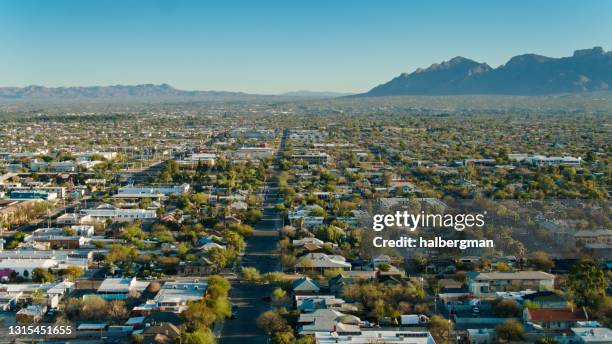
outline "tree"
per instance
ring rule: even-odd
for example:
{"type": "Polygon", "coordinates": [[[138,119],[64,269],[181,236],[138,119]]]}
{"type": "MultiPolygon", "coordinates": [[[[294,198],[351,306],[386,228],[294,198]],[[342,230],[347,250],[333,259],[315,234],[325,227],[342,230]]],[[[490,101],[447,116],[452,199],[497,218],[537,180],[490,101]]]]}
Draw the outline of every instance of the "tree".
{"type": "Polygon", "coordinates": [[[77,307],[76,314],[73,314],[73,318],[77,318],[81,320],[86,320],[99,319],[101,315],[106,315],[108,303],[103,299],[97,296],[90,296],[78,302],[77,307]]]}
{"type": "Polygon", "coordinates": [[[214,265],[221,269],[225,268],[230,262],[226,250],[221,248],[213,248],[209,250],[208,255],[209,253],[209,258],[214,265]]]}
{"type": "Polygon", "coordinates": [[[182,317],[186,324],[188,329],[195,330],[201,328],[206,328],[213,324],[216,319],[216,316],[203,301],[194,301],[189,304],[186,310],[181,313],[181,317],[182,317]]]}
{"type": "Polygon", "coordinates": [[[558,344],[558,341],[555,339],[551,337],[539,337],[535,342],[535,344],[558,344]]]}
{"type": "Polygon", "coordinates": [[[272,338],[271,343],[274,344],[293,344],[295,339],[294,335],[290,328],[286,330],[280,332],[276,332],[272,338]]]}
{"type": "Polygon", "coordinates": [[[65,269],[66,271],[66,275],[69,276],[69,279],[74,282],[75,281],[84,274],[84,270],[81,267],[77,266],[69,266],[65,269]]]}
{"type": "Polygon", "coordinates": [[[241,274],[242,278],[248,281],[253,282],[259,281],[261,277],[259,272],[256,268],[252,267],[242,267],[241,270],[241,274]]]}
{"type": "Polygon", "coordinates": [[[591,260],[582,260],[573,266],[570,272],[568,282],[570,291],[575,302],[580,306],[593,307],[597,305],[598,301],[602,299],[605,294],[605,289],[607,286],[607,281],[604,272],[591,260]]]}
{"type": "Polygon", "coordinates": [[[540,270],[549,271],[554,265],[554,263],[547,253],[542,251],[537,251],[532,253],[528,260],[528,263],[533,266],[540,270]]]}
{"type": "Polygon", "coordinates": [[[202,329],[198,329],[197,331],[186,334],[184,344],[215,344],[216,340],[214,334],[207,328],[202,329]]]}
{"type": "Polygon", "coordinates": [[[285,281],[285,274],[281,272],[275,271],[273,272],[269,272],[263,275],[262,280],[269,283],[274,284],[279,284],[285,281]]]}
{"type": "Polygon", "coordinates": [[[521,308],[519,304],[513,299],[503,299],[495,304],[494,309],[495,314],[501,317],[515,317],[520,315],[521,308]]]}
{"type": "Polygon", "coordinates": [[[269,336],[277,332],[279,332],[287,328],[287,324],[286,320],[282,317],[275,311],[266,311],[259,316],[256,321],[257,326],[260,328],[269,336]]]}
{"type": "Polygon", "coordinates": [[[523,326],[518,321],[514,320],[510,320],[506,322],[495,327],[499,338],[509,341],[519,341],[524,339],[525,335],[523,326]]]}
{"type": "Polygon", "coordinates": [[[128,310],[126,309],[125,302],[121,300],[114,300],[107,302],[106,311],[106,315],[110,320],[114,322],[118,322],[123,319],[127,318],[129,314],[128,310]]]}
{"type": "Polygon", "coordinates": [[[154,294],[158,292],[161,288],[160,283],[156,281],[151,281],[153,282],[150,282],[146,289],[147,292],[154,294]]]}
{"type": "Polygon", "coordinates": [[[287,295],[287,292],[281,288],[275,288],[272,293],[272,298],[276,301],[280,301],[285,299],[287,295]]]}
{"type": "Polygon", "coordinates": [[[431,317],[430,321],[427,325],[427,327],[431,333],[434,338],[436,342],[440,343],[444,342],[444,338],[450,336],[450,331],[452,331],[452,322],[438,315],[435,315],[431,317]]]}
{"type": "Polygon", "coordinates": [[[316,343],[314,338],[313,337],[313,336],[306,335],[301,337],[296,340],[295,344],[314,344],[316,343]]]}
{"type": "Polygon", "coordinates": [[[227,298],[231,286],[228,280],[222,277],[217,275],[209,276],[208,284],[207,293],[206,297],[210,299],[221,298],[227,298]]]}
{"type": "MultiPolygon", "coordinates": [[[[53,282],[55,279],[53,275],[46,269],[39,268],[35,268],[32,272],[32,279],[34,282],[41,283],[46,283],[53,282]]],[[[28,272],[26,271],[28,270],[24,271],[24,277],[27,277],[25,273],[28,272]]]]}
{"type": "Polygon", "coordinates": [[[261,211],[257,209],[253,208],[249,208],[251,209],[248,209],[245,215],[245,222],[252,224],[256,223],[263,216],[261,211]]]}

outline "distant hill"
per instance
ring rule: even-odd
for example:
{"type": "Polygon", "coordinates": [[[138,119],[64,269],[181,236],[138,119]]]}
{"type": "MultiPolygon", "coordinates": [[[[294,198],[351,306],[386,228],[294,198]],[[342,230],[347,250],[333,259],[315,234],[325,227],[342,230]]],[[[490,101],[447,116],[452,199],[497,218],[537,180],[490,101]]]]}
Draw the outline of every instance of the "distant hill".
{"type": "Polygon", "coordinates": [[[351,95],[351,93],[332,92],[320,91],[298,90],[300,91],[293,91],[280,94],[280,96],[292,97],[301,98],[333,98],[351,95]]]}
{"type": "Polygon", "coordinates": [[[33,85],[25,87],[0,87],[0,100],[31,101],[37,100],[62,101],[120,100],[179,100],[194,101],[217,100],[222,101],[263,99],[274,100],[319,99],[333,98],[350,95],[349,93],[305,91],[289,92],[277,95],[261,95],[238,92],[216,91],[187,91],[177,89],[167,84],[142,84],[137,85],[90,86],[84,87],[48,87],[33,85]]]}
{"type": "Polygon", "coordinates": [[[609,90],[612,86],[612,52],[605,52],[600,46],[595,48],[575,51],[572,57],[554,58],[532,54],[526,54],[513,57],[505,64],[497,68],[462,57],[456,57],[448,61],[432,65],[426,69],[419,69],[409,74],[404,73],[388,82],[375,87],[368,92],[357,96],[433,95],[491,94],[520,95],[539,95],[609,90]]]}
{"type": "Polygon", "coordinates": [[[143,84],[139,85],[124,85],[102,86],[78,87],[56,87],[52,88],[34,85],[21,88],[19,87],[0,87],[0,100],[83,100],[106,99],[164,99],[187,98],[197,100],[242,98],[255,96],[239,92],[209,91],[189,91],[179,90],[167,84],[153,85],[155,84],[143,84]]]}

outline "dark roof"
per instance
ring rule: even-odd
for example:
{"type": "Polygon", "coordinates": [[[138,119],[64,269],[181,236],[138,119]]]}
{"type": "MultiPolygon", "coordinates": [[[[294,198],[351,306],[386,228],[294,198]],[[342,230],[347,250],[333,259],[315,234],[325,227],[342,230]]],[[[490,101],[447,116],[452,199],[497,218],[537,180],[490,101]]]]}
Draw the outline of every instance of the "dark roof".
{"type": "Polygon", "coordinates": [[[166,322],[151,326],[145,329],[144,334],[146,336],[152,336],[158,334],[160,334],[171,338],[175,338],[181,335],[181,330],[173,324],[166,322]]]}
{"type": "Polygon", "coordinates": [[[527,300],[534,301],[538,300],[545,301],[543,300],[550,301],[564,301],[566,300],[563,296],[552,291],[542,291],[534,293],[533,293],[522,296],[523,300],[527,300]]]}
{"type": "Polygon", "coordinates": [[[154,312],[152,313],[146,317],[145,322],[150,323],[169,323],[178,326],[182,324],[183,322],[181,318],[177,314],[170,312],[154,312]]]}
{"type": "Polygon", "coordinates": [[[345,280],[341,273],[337,275],[329,280],[328,284],[330,285],[343,284],[345,283],[345,280]]]}

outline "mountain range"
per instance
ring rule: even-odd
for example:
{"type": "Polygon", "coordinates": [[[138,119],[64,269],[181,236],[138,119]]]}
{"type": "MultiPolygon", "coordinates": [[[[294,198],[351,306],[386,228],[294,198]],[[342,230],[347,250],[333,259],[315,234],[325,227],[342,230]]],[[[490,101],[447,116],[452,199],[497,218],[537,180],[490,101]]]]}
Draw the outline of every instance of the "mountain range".
{"type": "Polygon", "coordinates": [[[425,69],[418,69],[411,74],[404,73],[388,82],[375,87],[368,92],[357,96],[437,95],[491,94],[506,95],[539,95],[608,90],[612,87],[612,52],[606,52],[600,46],[589,49],[575,51],[571,57],[554,58],[533,54],[526,54],[513,57],[505,64],[497,68],[462,57],[456,57],[444,62],[434,64],[425,69]]]}
{"type": "Polygon", "coordinates": [[[165,83],[160,85],[152,84],[100,86],[76,87],[49,87],[34,85],[23,87],[0,87],[0,100],[51,100],[55,101],[102,100],[150,100],[154,99],[165,100],[185,100],[204,101],[211,100],[224,101],[258,99],[284,100],[297,99],[319,99],[332,98],[350,95],[349,93],[325,92],[304,90],[289,92],[277,95],[263,95],[224,91],[193,91],[179,90],[165,83]]]}
{"type": "Polygon", "coordinates": [[[526,54],[513,57],[505,64],[493,69],[487,64],[461,57],[456,57],[441,63],[436,63],[425,69],[420,68],[411,73],[405,73],[362,94],[351,95],[344,93],[305,91],[297,91],[276,95],[258,95],[239,92],[213,91],[189,91],[177,89],[167,84],[118,85],[108,86],[74,87],[47,87],[34,85],[25,87],[0,87],[0,101],[29,101],[40,100],[63,101],[129,100],[241,101],[267,99],[271,100],[314,99],[334,98],[343,96],[354,97],[394,96],[409,95],[457,95],[480,94],[511,95],[540,95],[609,90],[612,86],[612,52],[606,52],[601,46],[590,49],[578,50],[570,57],[555,58],[532,54],[526,54]]]}
{"type": "Polygon", "coordinates": [[[157,98],[170,99],[179,98],[202,99],[217,99],[242,97],[249,96],[248,94],[239,92],[211,91],[191,91],[179,90],[167,84],[143,84],[139,85],[124,85],[102,86],[76,87],[47,87],[34,85],[25,87],[0,87],[0,99],[11,100],[69,100],[92,99],[110,99],[157,98]]]}

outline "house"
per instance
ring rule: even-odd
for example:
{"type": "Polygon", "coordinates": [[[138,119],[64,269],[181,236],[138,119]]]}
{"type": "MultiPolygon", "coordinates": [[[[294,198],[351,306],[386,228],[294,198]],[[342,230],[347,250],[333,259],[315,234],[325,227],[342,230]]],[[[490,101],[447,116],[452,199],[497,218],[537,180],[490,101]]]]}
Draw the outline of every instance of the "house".
{"type": "Polygon", "coordinates": [[[105,278],[100,285],[97,290],[97,294],[104,299],[109,300],[123,299],[127,299],[130,293],[135,292],[141,293],[146,289],[149,284],[149,281],[139,281],[134,277],[132,278],[105,278]]]}
{"type": "Polygon", "coordinates": [[[180,313],[187,309],[188,302],[202,299],[206,292],[208,284],[206,281],[194,280],[189,281],[171,281],[164,283],[154,299],[160,312],[167,312],[180,313]]]}
{"type": "Polygon", "coordinates": [[[182,269],[182,273],[186,276],[203,276],[213,274],[218,271],[218,267],[211,262],[208,258],[204,257],[200,257],[200,258],[194,261],[189,261],[179,264],[182,269]]]}
{"type": "Polygon", "coordinates": [[[350,344],[361,344],[382,343],[386,343],[390,344],[394,343],[415,344],[435,344],[435,341],[430,333],[425,331],[409,331],[381,330],[377,329],[375,330],[361,330],[356,333],[343,333],[338,331],[330,332],[319,332],[315,333],[315,342],[318,344],[333,344],[337,343],[350,344]]]}
{"type": "Polygon", "coordinates": [[[467,329],[467,335],[469,344],[484,344],[495,343],[496,333],[495,329],[489,328],[481,328],[479,329],[467,329]]]}
{"type": "Polygon", "coordinates": [[[344,300],[332,295],[295,295],[295,303],[296,309],[303,313],[308,313],[316,311],[318,309],[329,309],[342,310],[342,307],[347,304],[344,300]]]}
{"type": "Polygon", "coordinates": [[[609,328],[599,327],[578,327],[574,328],[570,328],[573,334],[572,339],[581,344],[608,344],[612,343],[612,332],[609,328]]]}
{"type": "Polygon", "coordinates": [[[312,244],[321,245],[321,246],[325,244],[325,242],[317,238],[311,237],[305,237],[307,238],[298,239],[294,239],[291,244],[295,247],[302,247],[307,244],[312,244]]]}
{"type": "Polygon", "coordinates": [[[352,334],[360,331],[359,327],[360,319],[354,316],[348,315],[336,310],[330,309],[317,309],[311,313],[301,313],[298,319],[298,331],[300,335],[310,334],[314,334],[318,332],[325,332],[330,333],[336,331],[337,325],[341,323],[340,327],[349,330],[349,327],[352,334]]]}
{"type": "Polygon", "coordinates": [[[601,229],[599,230],[582,230],[578,231],[574,234],[574,238],[575,244],[577,248],[581,248],[589,244],[606,244],[612,248],[612,229],[601,229]]]}
{"type": "Polygon", "coordinates": [[[12,200],[30,200],[35,199],[48,200],[56,200],[58,197],[56,192],[45,191],[39,190],[13,190],[8,193],[8,198],[12,200]]]}
{"type": "Polygon", "coordinates": [[[321,288],[318,282],[308,277],[303,277],[298,279],[297,279],[292,282],[292,287],[294,294],[299,295],[306,295],[319,293],[321,288]]]}
{"type": "Polygon", "coordinates": [[[555,276],[546,272],[536,271],[520,271],[516,272],[496,272],[482,273],[474,272],[468,273],[468,289],[476,296],[492,296],[495,292],[506,291],[517,291],[530,289],[540,291],[549,290],[553,290],[555,276]]]}
{"type": "Polygon", "coordinates": [[[199,247],[200,250],[204,252],[208,252],[213,249],[220,249],[225,250],[226,248],[227,247],[213,242],[209,242],[199,247]]]}
{"type": "Polygon", "coordinates": [[[523,319],[525,323],[530,323],[538,325],[547,330],[560,331],[569,329],[576,326],[577,322],[589,320],[585,308],[534,308],[526,307],[523,312],[523,319]]]}
{"type": "Polygon", "coordinates": [[[153,325],[145,329],[142,334],[143,335],[143,339],[142,343],[149,344],[171,344],[175,343],[180,339],[181,335],[181,330],[176,326],[167,322],[163,322],[158,324],[153,325]]]}
{"type": "Polygon", "coordinates": [[[56,255],[52,254],[45,257],[40,256],[35,253],[30,256],[28,255],[29,251],[14,251],[12,252],[20,252],[12,257],[3,258],[5,257],[0,256],[0,270],[7,269],[14,270],[18,275],[30,280],[34,269],[40,268],[45,270],[50,269],[56,270],[60,269],[64,269],[70,266],[76,266],[81,268],[86,271],[88,267],[88,259],[71,257],[61,254],[62,253],[56,255]]]}
{"type": "Polygon", "coordinates": [[[344,270],[346,271],[351,270],[351,264],[345,260],[345,258],[339,255],[329,255],[322,253],[309,253],[299,258],[295,265],[295,269],[299,271],[319,271],[322,273],[327,270],[338,269],[344,270]]]}
{"type": "Polygon", "coordinates": [[[47,306],[44,304],[33,304],[19,310],[16,314],[16,319],[18,323],[25,324],[29,324],[38,322],[42,320],[47,310],[47,306]]]}
{"type": "Polygon", "coordinates": [[[541,308],[563,308],[567,306],[568,302],[566,298],[559,294],[555,292],[551,291],[542,291],[523,295],[521,298],[523,303],[528,302],[530,304],[539,306],[541,308]]]}
{"type": "Polygon", "coordinates": [[[91,217],[92,216],[73,213],[66,213],[68,214],[63,214],[56,219],[56,224],[61,226],[62,225],[81,225],[86,223],[90,223],[93,221],[91,217]]]}
{"type": "Polygon", "coordinates": [[[339,274],[332,278],[328,281],[328,285],[330,292],[334,294],[338,294],[342,293],[342,291],[346,284],[346,281],[342,274],[339,274]]]}
{"type": "Polygon", "coordinates": [[[303,161],[309,164],[318,165],[326,165],[328,162],[330,156],[326,153],[317,151],[307,150],[305,151],[297,152],[291,155],[289,159],[294,162],[301,162],[303,161]]]}

